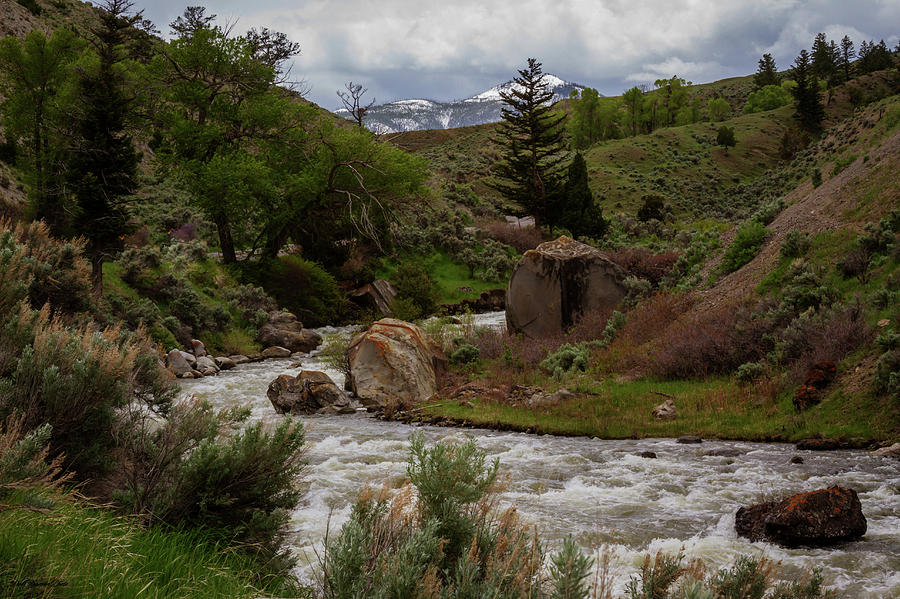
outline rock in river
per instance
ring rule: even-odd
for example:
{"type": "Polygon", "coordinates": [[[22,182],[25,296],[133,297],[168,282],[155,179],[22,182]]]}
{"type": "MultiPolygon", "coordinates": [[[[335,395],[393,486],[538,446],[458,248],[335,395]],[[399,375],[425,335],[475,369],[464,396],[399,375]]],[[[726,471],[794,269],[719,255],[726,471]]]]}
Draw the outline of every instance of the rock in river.
{"type": "Polygon", "coordinates": [[[408,322],[389,318],[385,318],[374,323],[370,328],[353,339],[349,347],[350,378],[355,393],[365,405],[388,405],[393,402],[414,403],[427,399],[437,391],[440,379],[447,366],[447,359],[437,344],[429,338],[421,328],[408,322]]]}
{"type": "Polygon", "coordinates": [[[269,315],[269,321],[261,327],[257,339],[266,348],[274,346],[287,348],[291,352],[309,352],[315,349],[322,341],[321,336],[308,329],[304,329],[302,324],[295,315],[288,312],[272,311],[269,315]]]}
{"type": "Polygon", "coordinates": [[[268,387],[267,396],[278,413],[305,414],[324,413],[339,414],[355,412],[358,404],[351,401],[347,395],[324,373],[317,371],[302,371],[296,378],[288,375],[279,375],[268,387]]]}
{"type": "Polygon", "coordinates": [[[625,277],[625,271],[606,257],[600,250],[567,237],[563,236],[555,240],[540,244],[536,249],[526,251],[518,263],[509,282],[506,298],[507,329],[513,334],[522,332],[527,337],[536,338],[558,333],[575,323],[580,316],[591,311],[612,309],[624,298],[626,291],[622,283],[625,277]]]}
{"type": "Polygon", "coordinates": [[[780,501],[767,502],[740,508],[735,516],[735,528],[738,535],[754,541],[769,541],[789,547],[803,546],[825,546],[860,538],[866,533],[867,525],[857,493],[851,489],[837,486],[793,495],[780,501]]]}

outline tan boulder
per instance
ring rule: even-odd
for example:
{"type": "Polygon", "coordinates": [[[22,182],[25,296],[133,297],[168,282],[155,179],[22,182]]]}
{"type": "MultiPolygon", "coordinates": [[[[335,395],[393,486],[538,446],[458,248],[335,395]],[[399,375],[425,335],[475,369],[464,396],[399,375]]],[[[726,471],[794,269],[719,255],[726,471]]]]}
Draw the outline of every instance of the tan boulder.
{"type": "Polygon", "coordinates": [[[311,330],[305,329],[296,316],[288,312],[275,311],[270,313],[268,322],[260,328],[257,339],[266,348],[274,346],[287,348],[292,352],[309,352],[315,349],[322,341],[321,336],[311,330]]]}
{"type": "Polygon", "coordinates": [[[262,353],[263,357],[268,358],[283,358],[290,357],[291,353],[292,353],[290,349],[280,346],[273,346],[265,348],[262,353]]]}
{"type": "Polygon", "coordinates": [[[437,344],[429,338],[421,328],[408,322],[389,318],[385,318],[374,323],[370,328],[353,339],[349,347],[350,378],[353,390],[365,405],[392,405],[396,403],[415,403],[425,400],[436,392],[439,386],[439,381],[447,366],[447,359],[437,344]]]}
{"type": "Polygon", "coordinates": [[[672,399],[667,399],[665,402],[656,406],[652,410],[652,414],[655,419],[660,420],[671,420],[677,417],[676,405],[672,399]]]}
{"type": "Polygon", "coordinates": [[[555,240],[540,244],[536,249],[526,251],[513,272],[506,294],[506,313],[507,327],[511,334],[522,333],[528,337],[535,338],[556,334],[575,323],[580,316],[591,311],[613,309],[626,296],[626,290],[622,283],[626,275],[623,269],[608,259],[600,250],[567,237],[563,236],[555,240]]]}

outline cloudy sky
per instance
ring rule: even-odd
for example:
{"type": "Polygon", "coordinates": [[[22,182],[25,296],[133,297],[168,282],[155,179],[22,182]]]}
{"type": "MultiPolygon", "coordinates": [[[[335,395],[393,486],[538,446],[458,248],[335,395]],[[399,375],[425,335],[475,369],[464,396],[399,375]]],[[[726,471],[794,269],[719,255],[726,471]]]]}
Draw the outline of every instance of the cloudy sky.
{"type": "Polygon", "coordinates": [[[802,47],[808,47],[819,30],[837,41],[847,33],[858,46],[863,39],[886,40],[892,47],[897,44],[900,20],[900,0],[815,1],[773,0],[371,0],[186,0],[134,0],[164,34],[169,34],[168,24],[189,4],[202,4],[222,22],[236,23],[236,31],[265,26],[285,33],[301,44],[301,54],[295,61],[291,77],[305,82],[308,98],[331,110],[341,105],[334,92],[350,80],[362,83],[379,103],[406,98],[422,97],[442,101],[467,97],[510,79],[529,57],[539,58],[547,72],[595,88],[605,95],[617,95],[630,86],[676,75],[697,83],[753,73],[761,53],[772,53],[780,69],[788,67],[802,47]]]}

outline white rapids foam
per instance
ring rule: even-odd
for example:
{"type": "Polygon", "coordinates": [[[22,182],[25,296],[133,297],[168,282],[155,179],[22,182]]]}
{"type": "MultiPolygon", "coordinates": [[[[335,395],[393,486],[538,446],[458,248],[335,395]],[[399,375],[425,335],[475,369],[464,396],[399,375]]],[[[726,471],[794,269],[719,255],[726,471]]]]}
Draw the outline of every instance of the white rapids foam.
{"type": "MultiPolygon", "coordinates": [[[[900,596],[900,461],[872,456],[860,451],[804,452],[804,464],[788,464],[795,450],[791,445],[709,441],[696,445],[680,445],[669,439],[611,441],[411,426],[374,420],[363,414],[330,417],[316,416],[302,418],[307,428],[309,466],[304,475],[305,497],[292,516],[292,541],[300,559],[300,576],[313,577],[326,533],[337,535],[359,490],[366,484],[397,486],[404,480],[409,436],[419,429],[429,440],[471,438],[492,457],[496,457],[510,480],[501,500],[507,505],[516,505],[523,518],[537,525],[546,547],[552,550],[570,533],[589,552],[605,544],[612,553],[611,567],[618,575],[615,586],[620,592],[648,552],[664,551],[701,559],[711,569],[728,566],[741,554],[763,555],[781,563],[784,574],[793,575],[821,566],[827,585],[838,590],[839,596],[869,599],[900,596]],[[858,491],[869,530],[861,541],[827,549],[787,549],[763,543],[750,543],[733,533],[734,512],[741,506],[785,494],[839,484],[858,491]],[[725,448],[739,449],[743,454],[733,457],[707,456],[707,451],[725,448]],[[646,450],[657,452],[658,459],[644,459],[635,455],[646,450]]],[[[216,376],[182,383],[184,393],[204,398],[219,406],[250,404],[253,419],[275,422],[278,418],[265,396],[267,386],[278,374],[299,372],[290,367],[298,358],[244,365],[216,376]]],[[[313,355],[299,358],[303,368],[325,370],[340,386],[344,379],[313,355]]],[[[503,326],[503,312],[478,316],[479,324],[503,326]]],[[[328,328],[321,333],[349,335],[349,329],[328,328]]]]}

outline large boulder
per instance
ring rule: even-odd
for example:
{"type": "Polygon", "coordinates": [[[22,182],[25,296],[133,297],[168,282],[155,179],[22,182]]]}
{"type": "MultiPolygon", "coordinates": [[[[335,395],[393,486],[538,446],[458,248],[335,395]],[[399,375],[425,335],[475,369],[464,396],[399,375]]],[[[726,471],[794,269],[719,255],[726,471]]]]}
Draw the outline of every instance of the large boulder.
{"type": "Polygon", "coordinates": [[[171,349],[167,355],[167,367],[176,377],[183,378],[192,371],[192,366],[185,356],[185,352],[177,349],[171,349]]]}
{"type": "Polygon", "coordinates": [[[420,327],[404,321],[388,318],[376,322],[366,331],[355,337],[350,344],[348,353],[352,386],[354,392],[364,404],[383,406],[399,403],[415,403],[426,399],[437,391],[440,379],[447,366],[447,359],[438,345],[431,340],[420,327]]]}
{"type": "Polygon", "coordinates": [[[317,371],[302,371],[296,378],[288,375],[279,375],[268,387],[267,396],[278,413],[304,414],[323,413],[339,414],[356,412],[356,406],[344,392],[324,373],[317,371]]]}
{"type": "Polygon", "coordinates": [[[857,493],[851,489],[837,486],[793,495],[780,501],[773,501],[740,508],[735,516],[735,528],[738,535],[754,541],[769,541],[789,547],[803,546],[825,546],[860,538],[866,533],[867,525],[857,493]]]}
{"type": "Polygon", "coordinates": [[[296,316],[288,312],[274,311],[269,314],[269,321],[260,328],[257,339],[265,348],[276,346],[286,348],[293,352],[309,352],[315,349],[322,341],[321,336],[314,332],[304,328],[296,316]]]}
{"type": "Polygon", "coordinates": [[[211,376],[216,374],[220,371],[213,358],[207,356],[203,356],[198,358],[195,368],[205,376],[211,376]]]}
{"type": "Polygon", "coordinates": [[[622,283],[626,275],[623,269],[608,259],[600,250],[563,236],[555,240],[540,244],[536,249],[526,251],[518,263],[508,285],[506,297],[506,317],[508,330],[512,333],[522,333],[528,337],[535,338],[556,334],[575,323],[579,317],[588,312],[613,309],[626,296],[626,290],[622,283]]]}

